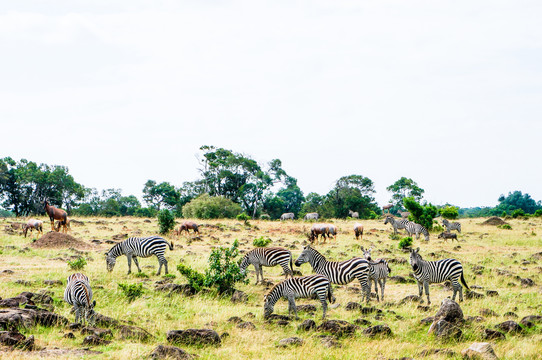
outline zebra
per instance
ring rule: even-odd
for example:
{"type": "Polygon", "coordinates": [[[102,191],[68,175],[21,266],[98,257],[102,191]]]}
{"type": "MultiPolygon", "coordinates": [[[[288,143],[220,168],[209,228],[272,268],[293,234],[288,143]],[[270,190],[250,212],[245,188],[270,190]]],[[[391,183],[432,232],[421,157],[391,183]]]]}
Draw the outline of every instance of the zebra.
{"type": "Polygon", "coordinates": [[[319,216],[319,214],[317,213],[308,213],[304,216],[304,220],[318,220],[319,216]]]}
{"type": "Polygon", "coordinates": [[[294,220],[295,215],[293,214],[295,213],[283,213],[280,218],[281,221],[286,220],[294,220]]]}
{"type": "Polygon", "coordinates": [[[447,231],[447,232],[451,232],[451,230],[457,230],[460,234],[461,232],[461,225],[459,222],[455,222],[451,223],[446,219],[442,219],[442,224],[446,227],[447,231]]]}
{"type": "Polygon", "coordinates": [[[306,245],[301,254],[295,262],[296,267],[306,262],[311,265],[315,273],[327,276],[331,283],[343,285],[348,284],[356,278],[360,282],[362,293],[362,301],[365,296],[368,303],[370,299],[370,284],[368,284],[368,278],[372,275],[370,266],[368,261],[359,257],[355,257],[349,260],[339,262],[327,261],[325,257],[309,245],[306,245]]]}
{"type": "Polygon", "coordinates": [[[372,256],[371,258],[372,247],[366,251],[362,246],[361,250],[363,251],[364,258],[369,261],[370,266],[373,268],[374,274],[370,276],[370,280],[374,281],[376,295],[377,297],[377,301],[381,301],[378,295],[378,284],[380,284],[381,292],[381,296],[382,302],[384,299],[384,292],[385,288],[386,280],[391,271],[387,261],[385,259],[381,259],[375,263],[372,263],[372,256]]]}
{"type": "Polygon", "coordinates": [[[360,218],[359,217],[359,213],[358,212],[354,212],[351,210],[348,211],[350,217],[356,219],[360,218]]]}
{"type": "Polygon", "coordinates": [[[459,278],[465,288],[470,290],[464,279],[463,268],[461,263],[455,259],[446,259],[435,261],[424,261],[419,252],[419,246],[416,250],[412,249],[410,251],[410,257],[409,261],[414,272],[414,277],[417,282],[419,290],[419,296],[422,297],[423,288],[425,288],[428,304],[431,304],[429,294],[429,284],[434,283],[441,283],[449,279],[452,283],[453,293],[452,300],[455,300],[456,293],[459,292],[459,300],[463,302],[463,289],[459,282],[459,278]]]}
{"type": "Polygon", "coordinates": [[[147,238],[131,237],[124,241],[113,246],[106,254],[106,261],[107,269],[109,272],[113,271],[116,262],[116,258],[122,255],[126,255],[129,269],[127,274],[131,274],[131,260],[133,259],[137,267],[139,272],[141,272],[138,262],[137,257],[148,257],[155,255],[159,262],[159,267],[157,275],[160,275],[162,266],[163,264],[165,267],[165,274],[168,274],[168,263],[164,255],[166,247],[168,245],[170,250],[173,250],[173,243],[169,243],[161,237],[157,236],[145,237],[147,238]]]}
{"type": "Polygon", "coordinates": [[[409,221],[405,219],[397,220],[393,217],[391,216],[387,216],[385,221],[384,224],[388,224],[389,223],[393,226],[394,232],[394,234],[397,234],[397,230],[400,229],[405,229],[405,226],[409,221]]]}
{"type": "Polygon", "coordinates": [[[425,241],[429,241],[429,233],[425,227],[419,224],[412,222],[408,221],[405,225],[405,229],[409,236],[412,236],[412,234],[416,234],[416,239],[418,240],[421,232],[425,236],[425,241]]]}
{"type": "Polygon", "coordinates": [[[271,248],[256,248],[245,254],[240,264],[240,268],[243,273],[245,273],[247,268],[251,263],[255,267],[257,280],[255,284],[258,284],[260,275],[261,275],[262,284],[264,279],[263,274],[263,266],[268,267],[279,265],[282,267],[287,279],[289,274],[293,278],[293,264],[292,255],[290,251],[286,249],[278,247],[273,247],[271,248]]]}
{"type": "Polygon", "coordinates": [[[92,300],[93,295],[89,280],[86,275],[79,273],[71,274],[67,279],[67,285],[64,294],[64,301],[73,306],[75,311],[75,322],[84,324],[85,319],[89,325],[94,326],[95,322],[95,315],[94,308],[97,302],[92,300]]]}
{"type": "Polygon", "coordinates": [[[299,319],[294,298],[303,297],[307,298],[316,295],[322,304],[323,312],[322,319],[325,319],[327,310],[327,300],[331,303],[335,302],[330,281],[326,276],[317,274],[307,276],[291,278],[276,284],[264,298],[264,319],[268,319],[274,310],[274,306],[281,297],[287,298],[289,305],[289,315],[294,312],[296,319],[299,319]]]}

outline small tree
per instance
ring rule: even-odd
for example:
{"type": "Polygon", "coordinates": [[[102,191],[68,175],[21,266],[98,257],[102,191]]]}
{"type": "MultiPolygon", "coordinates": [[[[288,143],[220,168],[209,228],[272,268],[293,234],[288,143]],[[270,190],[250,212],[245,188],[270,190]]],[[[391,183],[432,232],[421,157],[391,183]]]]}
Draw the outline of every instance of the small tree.
{"type": "Polygon", "coordinates": [[[403,199],[403,203],[405,207],[410,213],[409,220],[413,221],[425,227],[427,230],[431,231],[433,226],[433,220],[437,215],[438,211],[436,207],[430,204],[424,205],[419,204],[413,197],[408,197],[403,199]]]}
{"type": "Polygon", "coordinates": [[[243,221],[246,226],[250,225],[249,221],[251,217],[244,212],[236,216],[238,221],[243,221]]]}
{"type": "Polygon", "coordinates": [[[443,218],[451,220],[456,219],[457,219],[458,215],[458,208],[454,206],[450,206],[446,205],[444,208],[440,209],[440,213],[443,218]]]}
{"type": "Polygon", "coordinates": [[[240,243],[236,239],[230,249],[221,247],[213,249],[209,257],[209,267],[206,271],[205,276],[206,276],[205,283],[206,286],[217,286],[219,294],[231,291],[236,282],[242,282],[247,283],[246,277],[246,273],[242,273],[235,259],[239,254],[238,247],[240,243]]]}
{"type": "Polygon", "coordinates": [[[158,213],[158,220],[159,230],[160,234],[166,234],[170,231],[175,227],[175,219],[173,215],[170,210],[164,209],[158,213]]]}
{"type": "Polygon", "coordinates": [[[412,237],[405,237],[401,239],[398,245],[399,248],[402,249],[408,248],[412,246],[413,241],[412,237]]]}

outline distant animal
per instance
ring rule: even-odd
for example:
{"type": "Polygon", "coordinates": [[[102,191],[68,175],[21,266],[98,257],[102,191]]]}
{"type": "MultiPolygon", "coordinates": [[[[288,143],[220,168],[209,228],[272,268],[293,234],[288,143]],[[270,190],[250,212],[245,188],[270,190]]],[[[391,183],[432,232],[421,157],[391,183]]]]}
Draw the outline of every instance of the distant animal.
{"type": "Polygon", "coordinates": [[[179,228],[177,232],[178,235],[181,235],[183,231],[186,231],[187,234],[189,234],[189,230],[193,230],[194,233],[199,233],[198,225],[195,222],[191,221],[184,221],[179,228]]]}
{"type": "Polygon", "coordinates": [[[92,291],[88,277],[86,275],[79,273],[71,274],[67,279],[67,285],[64,294],[64,301],[73,306],[75,311],[75,322],[84,324],[86,320],[89,325],[94,326],[95,322],[95,315],[94,308],[97,302],[92,300],[93,296],[92,291]]]}
{"type": "Polygon", "coordinates": [[[294,213],[283,213],[280,218],[281,221],[288,220],[294,220],[295,216],[294,213]]]}
{"type": "Polygon", "coordinates": [[[367,260],[357,257],[348,260],[337,262],[331,261],[327,261],[325,257],[309,245],[306,245],[301,254],[295,262],[298,267],[307,262],[312,266],[314,272],[325,276],[329,279],[331,283],[343,285],[347,284],[356,279],[360,282],[362,293],[362,301],[365,296],[368,303],[370,299],[370,285],[368,282],[371,271],[367,260]]]}
{"type": "Polygon", "coordinates": [[[294,313],[297,320],[298,318],[297,311],[295,302],[295,298],[307,298],[316,295],[322,304],[323,314],[322,318],[326,318],[327,306],[327,301],[334,304],[335,298],[333,295],[330,280],[326,277],[322,275],[311,275],[307,276],[297,277],[285,280],[275,285],[265,297],[264,302],[264,319],[268,319],[274,310],[274,306],[281,297],[287,298],[289,307],[289,314],[294,313]]]}
{"type": "Polygon", "coordinates": [[[60,232],[60,228],[65,226],[67,230],[71,230],[70,221],[70,220],[68,217],[66,221],[56,221],[54,226],[55,230],[55,231],[60,232]]]}
{"type": "Polygon", "coordinates": [[[422,297],[423,289],[425,288],[428,304],[431,304],[429,294],[429,284],[434,283],[441,283],[449,279],[452,283],[453,293],[452,300],[455,301],[456,293],[459,292],[459,300],[463,302],[463,289],[459,282],[459,279],[463,285],[467,290],[469,288],[465,281],[464,277],[462,264],[457,259],[447,259],[435,261],[425,261],[419,253],[419,248],[410,250],[410,257],[409,261],[412,267],[414,275],[418,285],[419,291],[419,296],[422,297]]]}
{"type": "Polygon", "coordinates": [[[329,238],[333,237],[336,241],[337,232],[338,234],[337,226],[336,226],[333,224],[323,224],[326,229],[326,234],[329,238]]]}
{"type": "Polygon", "coordinates": [[[328,228],[327,230],[326,224],[317,223],[312,225],[310,233],[309,240],[311,243],[318,242],[319,235],[325,244],[325,242],[328,232],[328,228]]]}
{"type": "Polygon", "coordinates": [[[394,231],[394,234],[397,234],[397,230],[400,229],[405,229],[405,225],[410,221],[404,219],[398,220],[391,216],[387,216],[385,220],[384,224],[388,224],[389,222],[392,226],[394,231]]]}
{"type": "Polygon", "coordinates": [[[36,230],[38,233],[38,237],[40,233],[43,235],[43,221],[34,219],[29,219],[26,224],[25,224],[23,229],[24,237],[26,238],[28,230],[32,233],[33,230],[36,230]]]}
{"type": "Polygon", "coordinates": [[[386,213],[387,210],[387,213],[389,213],[391,208],[393,207],[393,204],[388,204],[386,205],[385,205],[381,208],[383,209],[383,213],[386,213]]]}
{"type": "Polygon", "coordinates": [[[415,234],[417,240],[419,239],[420,233],[424,235],[425,239],[425,241],[429,241],[429,233],[425,227],[419,224],[412,222],[408,221],[405,225],[405,229],[409,236],[412,236],[412,234],[415,234]]]}
{"type": "Polygon", "coordinates": [[[461,225],[459,222],[455,222],[451,223],[446,219],[444,219],[443,218],[442,223],[446,228],[448,232],[451,232],[453,230],[457,230],[460,234],[461,232],[461,225]]]}
{"type": "Polygon", "coordinates": [[[363,252],[364,257],[369,263],[372,268],[370,279],[374,282],[377,301],[381,301],[378,294],[378,285],[380,285],[381,293],[381,300],[384,301],[384,292],[387,278],[391,271],[387,261],[384,259],[380,259],[374,263],[371,254],[373,247],[366,250],[362,247],[361,249],[363,252]]]}
{"type": "Polygon", "coordinates": [[[47,200],[44,200],[44,206],[45,210],[49,217],[51,222],[51,230],[54,231],[54,220],[60,220],[64,222],[63,228],[63,232],[67,232],[67,215],[66,211],[63,210],[55,207],[54,206],[50,206],[47,200]]]}
{"type": "Polygon", "coordinates": [[[457,234],[448,232],[443,232],[438,235],[439,240],[440,239],[442,238],[446,241],[449,239],[458,241],[457,236],[457,234]]]}
{"type": "Polygon", "coordinates": [[[137,257],[141,257],[146,258],[155,255],[159,262],[159,267],[157,275],[160,275],[162,266],[165,265],[165,274],[168,274],[168,263],[164,255],[167,246],[171,250],[173,250],[173,243],[169,243],[161,237],[157,236],[145,237],[147,238],[131,237],[124,241],[113,246],[106,254],[106,261],[107,269],[110,273],[113,270],[116,263],[116,258],[122,255],[126,255],[128,263],[128,274],[131,274],[131,260],[133,259],[137,267],[139,272],[141,272],[138,262],[137,257]]]}
{"type": "Polygon", "coordinates": [[[262,284],[264,279],[263,274],[263,267],[272,267],[278,265],[282,267],[287,279],[289,274],[293,278],[293,263],[291,251],[278,247],[273,247],[271,248],[256,248],[245,254],[239,266],[242,272],[246,272],[247,267],[252,264],[256,271],[256,278],[257,276],[256,284],[258,284],[260,276],[261,275],[262,284]]]}
{"type": "Polygon", "coordinates": [[[349,212],[349,216],[352,218],[358,219],[359,218],[359,214],[358,212],[354,212],[351,210],[347,211],[349,212]]]}
{"type": "Polygon", "coordinates": [[[304,220],[318,220],[319,216],[319,214],[317,213],[308,213],[304,216],[304,220]]]}
{"type": "Polygon", "coordinates": [[[363,234],[363,225],[359,223],[355,223],[354,226],[354,231],[356,239],[357,241],[359,237],[359,239],[362,240],[363,234]]]}

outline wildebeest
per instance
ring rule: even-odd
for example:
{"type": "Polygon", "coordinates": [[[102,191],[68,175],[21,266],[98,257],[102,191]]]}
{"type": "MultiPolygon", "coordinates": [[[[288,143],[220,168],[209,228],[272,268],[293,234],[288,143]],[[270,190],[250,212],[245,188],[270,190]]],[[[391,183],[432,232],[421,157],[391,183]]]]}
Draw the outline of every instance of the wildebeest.
{"type": "Polygon", "coordinates": [[[319,216],[319,214],[317,213],[308,213],[304,216],[304,220],[318,220],[319,216]]]}
{"type": "Polygon", "coordinates": [[[286,220],[293,220],[295,216],[294,213],[283,213],[280,218],[281,221],[286,220]]]}
{"type": "Polygon", "coordinates": [[[358,212],[354,212],[351,210],[347,211],[349,212],[349,216],[352,218],[358,219],[359,218],[359,214],[358,212]]]}
{"type": "Polygon", "coordinates": [[[196,233],[199,233],[198,225],[195,222],[191,221],[184,221],[179,228],[177,232],[178,235],[181,235],[183,231],[186,231],[188,235],[189,231],[189,230],[193,230],[195,234],[196,233]]]}
{"type": "Polygon", "coordinates": [[[49,217],[51,222],[51,230],[54,231],[54,220],[60,220],[64,222],[63,227],[63,232],[67,232],[67,215],[66,211],[63,210],[50,205],[49,204],[47,200],[44,200],[44,206],[45,210],[49,217]]]}
{"type": "Polygon", "coordinates": [[[34,219],[29,219],[26,224],[25,224],[23,229],[24,237],[26,238],[28,230],[32,231],[35,230],[38,232],[38,237],[40,233],[43,235],[43,221],[34,219]]]}
{"type": "Polygon", "coordinates": [[[323,224],[326,228],[327,229],[326,234],[328,237],[332,237],[335,239],[336,239],[337,233],[337,227],[333,224],[323,224]]]}
{"type": "Polygon", "coordinates": [[[328,234],[328,230],[326,224],[316,223],[317,224],[313,224],[311,228],[310,235],[308,236],[309,240],[311,243],[318,242],[318,237],[321,236],[325,244],[326,237],[328,234]]]}
{"type": "Polygon", "coordinates": [[[457,236],[457,234],[448,232],[443,232],[438,235],[439,240],[440,239],[443,238],[446,242],[448,239],[452,239],[453,242],[454,238],[457,242],[458,241],[457,236]]]}
{"type": "Polygon", "coordinates": [[[356,239],[357,241],[359,237],[361,241],[362,240],[363,232],[363,225],[359,223],[355,223],[354,226],[354,231],[356,239]]]}

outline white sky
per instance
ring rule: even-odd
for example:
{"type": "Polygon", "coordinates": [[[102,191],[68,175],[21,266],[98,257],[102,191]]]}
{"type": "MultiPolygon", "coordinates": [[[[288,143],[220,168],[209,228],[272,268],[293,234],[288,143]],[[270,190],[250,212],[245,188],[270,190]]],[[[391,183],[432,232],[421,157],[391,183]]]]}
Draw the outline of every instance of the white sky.
{"type": "Polygon", "coordinates": [[[327,193],[338,177],[359,173],[374,180],[378,203],[385,204],[391,195],[384,189],[402,176],[413,178],[426,191],[425,198],[435,204],[452,203],[462,206],[495,205],[500,194],[519,189],[542,200],[542,170],[539,159],[542,124],[542,3],[538,1],[254,1],[66,1],[5,1],[0,4],[0,114],[2,134],[0,156],[68,166],[76,181],[90,188],[122,188],[124,193],[139,196],[146,180],[168,181],[177,186],[198,177],[195,155],[202,144],[219,146],[249,155],[260,162],[278,158],[305,192],[327,193]]]}

